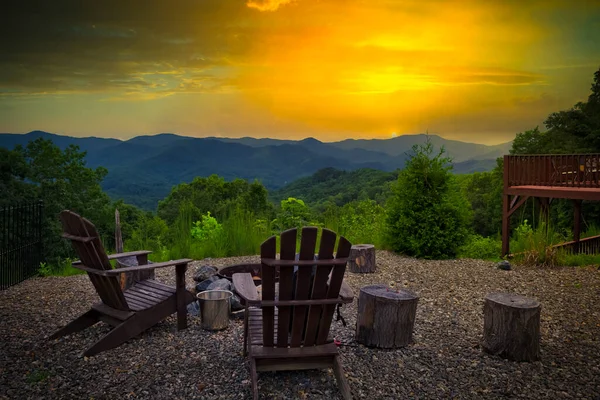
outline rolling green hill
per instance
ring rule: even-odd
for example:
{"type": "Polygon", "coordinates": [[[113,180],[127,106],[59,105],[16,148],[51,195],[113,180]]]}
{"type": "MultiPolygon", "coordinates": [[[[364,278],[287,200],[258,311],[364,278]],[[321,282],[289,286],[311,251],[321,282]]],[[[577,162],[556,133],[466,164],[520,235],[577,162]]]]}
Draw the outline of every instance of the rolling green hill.
{"type": "MultiPolygon", "coordinates": [[[[239,178],[261,181],[270,191],[280,189],[293,182],[324,169],[329,172],[319,172],[319,176],[331,175],[345,183],[329,182],[321,187],[324,192],[333,193],[331,187],[340,189],[342,193],[338,196],[358,197],[366,195],[370,197],[377,195],[365,180],[366,186],[351,193],[344,189],[344,185],[357,185],[350,179],[373,179],[374,184],[389,177],[391,172],[403,167],[412,145],[426,141],[426,135],[409,135],[387,140],[349,140],[327,143],[311,138],[298,141],[287,140],[243,138],[238,139],[220,138],[195,138],[166,133],[152,136],[140,136],[125,141],[92,137],[81,138],[57,135],[41,131],[36,131],[25,134],[0,134],[0,146],[10,149],[41,137],[53,141],[60,149],[72,144],[87,152],[86,160],[89,167],[105,166],[109,172],[102,185],[111,197],[151,210],[169,193],[173,185],[191,181],[194,177],[218,174],[228,180],[239,178]],[[356,170],[362,170],[356,175],[344,175],[356,170]]],[[[431,136],[435,146],[445,146],[455,159],[454,169],[457,174],[489,170],[495,165],[495,158],[504,151],[504,145],[490,146],[446,140],[438,136],[431,136]]]]}

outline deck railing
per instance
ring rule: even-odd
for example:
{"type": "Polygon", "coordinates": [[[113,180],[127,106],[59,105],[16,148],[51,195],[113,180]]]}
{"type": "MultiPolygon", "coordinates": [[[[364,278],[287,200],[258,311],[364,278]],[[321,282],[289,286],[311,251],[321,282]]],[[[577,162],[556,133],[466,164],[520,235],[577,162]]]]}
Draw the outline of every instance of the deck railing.
{"type": "Polygon", "coordinates": [[[600,188],[600,154],[569,154],[567,155],[504,155],[505,186],[551,186],[600,188]]]}
{"type": "Polygon", "coordinates": [[[571,241],[562,243],[552,246],[554,248],[561,248],[565,250],[571,254],[575,253],[582,254],[587,254],[591,255],[596,254],[600,254],[600,235],[584,238],[580,239],[579,244],[575,241],[571,241]]]}

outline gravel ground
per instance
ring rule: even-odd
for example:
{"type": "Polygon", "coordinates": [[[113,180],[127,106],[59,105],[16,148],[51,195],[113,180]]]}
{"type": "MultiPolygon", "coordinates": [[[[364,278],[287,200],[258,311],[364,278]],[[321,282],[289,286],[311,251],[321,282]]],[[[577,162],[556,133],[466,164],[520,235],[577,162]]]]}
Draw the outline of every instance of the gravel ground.
{"type": "MultiPolygon", "coordinates": [[[[573,398],[600,399],[600,272],[595,268],[529,268],[517,266],[511,271],[498,271],[493,263],[475,260],[425,261],[402,257],[385,251],[377,251],[377,273],[362,275],[347,273],[346,279],[357,295],[360,287],[375,283],[394,284],[414,291],[419,297],[413,344],[400,350],[369,349],[355,343],[353,338],[357,312],[356,301],[341,311],[348,323],[346,327],[334,319],[331,333],[343,342],[340,351],[354,397],[376,399],[503,398],[573,398]],[[510,362],[481,352],[483,297],[491,291],[507,291],[537,298],[542,304],[541,333],[541,361],[530,363],[510,362]]],[[[174,315],[121,347],[90,358],[82,358],[81,353],[109,330],[102,322],[84,331],[53,341],[45,339],[54,331],[87,309],[97,297],[86,275],[64,278],[34,278],[0,293],[0,398],[151,399],[236,399],[251,398],[248,366],[241,354],[243,329],[242,321],[232,321],[229,329],[216,333],[202,331],[198,317],[189,316],[189,329],[178,333],[174,315]]],[[[331,370],[259,373],[259,390],[262,397],[270,399],[314,398],[341,399],[331,370]]],[[[195,263],[222,266],[245,262],[257,262],[259,257],[237,257],[226,259],[203,260],[195,263]]],[[[174,270],[158,270],[157,280],[173,283],[174,270]]],[[[188,272],[188,286],[192,285],[193,266],[188,272]]]]}

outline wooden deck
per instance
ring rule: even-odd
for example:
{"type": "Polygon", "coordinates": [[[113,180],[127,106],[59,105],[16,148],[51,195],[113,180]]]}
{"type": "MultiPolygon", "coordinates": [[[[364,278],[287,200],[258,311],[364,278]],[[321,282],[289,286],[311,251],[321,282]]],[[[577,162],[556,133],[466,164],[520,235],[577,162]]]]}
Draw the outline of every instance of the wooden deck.
{"type": "Polygon", "coordinates": [[[582,201],[600,201],[600,154],[571,154],[567,155],[504,155],[504,177],[502,232],[502,256],[509,254],[509,238],[510,216],[531,197],[535,198],[547,219],[552,199],[556,198],[573,200],[574,207],[573,242],[572,247],[575,252],[579,251],[580,239],[581,205],[582,201]]]}
{"type": "Polygon", "coordinates": [[[582,187],[560,186],[546,186],[524,185],[522,186],[510,186],[505,190],[505,194],[512,195],[517,195],[534,197],[555,198],[587,200],[593,200],[600,201],[600,187],[582,187]]]}

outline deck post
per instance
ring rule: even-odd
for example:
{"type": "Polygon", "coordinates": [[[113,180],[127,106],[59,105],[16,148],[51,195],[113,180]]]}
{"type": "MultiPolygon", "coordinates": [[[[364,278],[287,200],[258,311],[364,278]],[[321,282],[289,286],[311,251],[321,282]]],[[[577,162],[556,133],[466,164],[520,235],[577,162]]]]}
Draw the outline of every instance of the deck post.
{"type": "Polygon", "coordinates": [[[574,242],[573,249],[574,254],[578,254],[580,245],[581,217],[581,210],[582,200],[573,200],[574,208],[574,214],[573,237],[574,242]]]}
{"type": "Polygon", "coordinates": [[[502,252],[501,256],[503,257],[508,255],[510,250],[509,247],[509,240],[510,218],[509,212],[510,206],[510,200],[509,196],[507,192],[509,185],[509,156],[504,154],[503,163],[503,183],[504,187],[503,192],[502,220],[502,252]]]}

